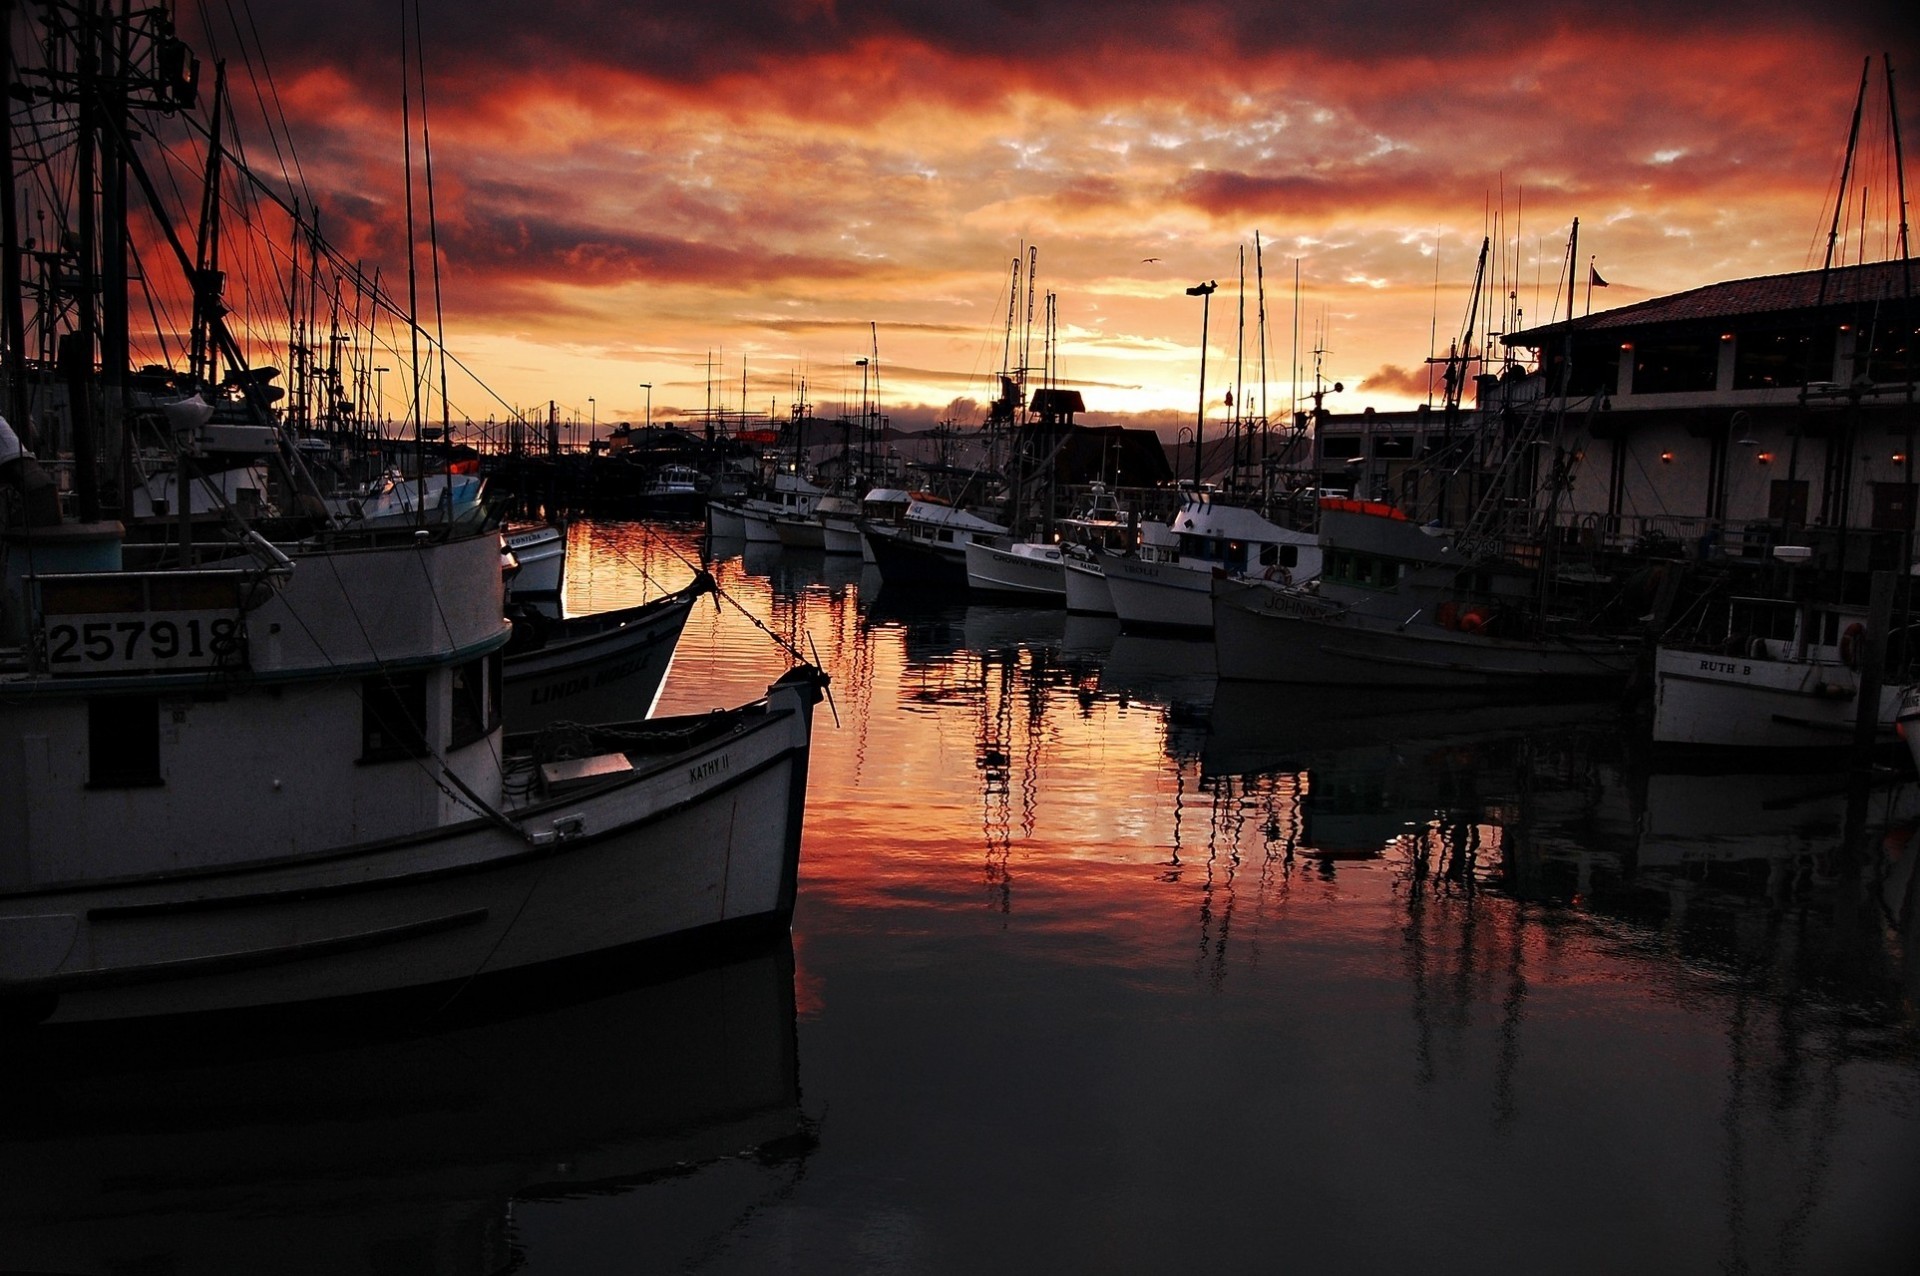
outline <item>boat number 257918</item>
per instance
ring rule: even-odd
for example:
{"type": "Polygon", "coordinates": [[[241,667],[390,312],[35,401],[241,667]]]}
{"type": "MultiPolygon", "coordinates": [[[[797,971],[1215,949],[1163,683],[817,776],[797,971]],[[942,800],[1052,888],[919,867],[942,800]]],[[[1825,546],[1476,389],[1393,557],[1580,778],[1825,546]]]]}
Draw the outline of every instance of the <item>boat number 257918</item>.
{"type": "Polygon", "coordinates": [[[140,617],[71,618],[48,624],[45,629],[47,663],[56,672],[89,669],[151,669],[224,663],[233,659],[243,637],[236,617],[189,614],[176,616],[148,613],[140,617]]]}

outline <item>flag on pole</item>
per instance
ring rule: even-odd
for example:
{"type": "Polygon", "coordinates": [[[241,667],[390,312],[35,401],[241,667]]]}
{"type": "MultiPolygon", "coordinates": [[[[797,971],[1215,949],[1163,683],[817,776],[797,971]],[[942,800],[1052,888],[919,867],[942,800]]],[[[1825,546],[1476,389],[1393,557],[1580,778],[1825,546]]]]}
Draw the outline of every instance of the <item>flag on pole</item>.
{"type": "Polygon", "coordinates": [[[1608,282],[1598,274],[1597,270],[1590,263],[1590,274],[1589,287],[1605,287],[1610,286],[1608,282]]]}

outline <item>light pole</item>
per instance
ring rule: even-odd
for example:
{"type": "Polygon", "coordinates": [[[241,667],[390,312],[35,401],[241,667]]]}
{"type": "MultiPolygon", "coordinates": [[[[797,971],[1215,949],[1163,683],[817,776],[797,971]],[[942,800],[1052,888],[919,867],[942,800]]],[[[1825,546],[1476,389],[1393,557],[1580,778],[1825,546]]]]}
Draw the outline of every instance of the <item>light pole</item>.
{"type": "Polygon", "coordinates": [[[376,419],[384,429],[385,419],[384,376],[390,369],[386,366],[376,366],[374,370],[376,377],[376,419]]]}
{"type": "Polygon", "coordinates": [[[1203,326],[1200,367],[1199,401],[1195,428],[1193,478],[1195,488],[1199,486],[1201,474],[1200,456],[1203,438],[1205,399],[1205,379],[1208,321],[1210,306],[1210,297],[1217,287],[1216,280],[1186,288],[1187,295],[1203,298],[1203,326]]]}
{"type": "Polygon", "coordinates": [[[592,451],[594,442],[597,437],[597,403],[594,397],[589,396],[590,414],[590,434],[589,451],[592,451]]]}
{"type": "Polygon", "coordinates": [[[652,383],[640,383],[640,388],[646,391],[645,427],[650,431],[651,427],[651,395],[652,383]]]}

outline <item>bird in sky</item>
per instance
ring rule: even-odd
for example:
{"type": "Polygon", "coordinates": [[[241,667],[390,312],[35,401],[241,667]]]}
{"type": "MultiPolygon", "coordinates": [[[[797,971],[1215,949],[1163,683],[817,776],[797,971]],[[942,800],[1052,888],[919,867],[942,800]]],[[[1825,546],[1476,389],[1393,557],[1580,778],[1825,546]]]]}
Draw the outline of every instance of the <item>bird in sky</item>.
{"type": "Polygon", "coordinates": [[[1143,263],[1156,263],[1162,260],[1158,257],[1149,257],[1141,259],[1143,263]]]}

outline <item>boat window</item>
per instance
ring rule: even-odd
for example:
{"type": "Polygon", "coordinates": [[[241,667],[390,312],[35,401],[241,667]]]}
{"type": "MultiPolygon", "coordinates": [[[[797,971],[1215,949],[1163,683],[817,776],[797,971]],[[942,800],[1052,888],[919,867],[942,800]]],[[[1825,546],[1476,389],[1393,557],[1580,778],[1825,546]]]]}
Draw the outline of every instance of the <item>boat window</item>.
{"type": "Polygon", "coordinates": [[[1297,566],[1299,559],[1298,545],[1288,544],[1286,545],[1278,546],[1278,561],[1280,565],[1290,568],[1297,566]]]}
{"type": "Polygon", "coordinates": [[[159,706],[157,695],[115,695],[92,698],[88,703],[89,749],[89,788],[143,787],[161,784],[159,706]]]}
{"type": "Polygon", "coordinates": [[[426,673],[377,675],[362,680],[363,736],[361,762],[374,762],[426,756],[426,673]]]}
{"type": "Polygon", "coordinates": [[[474,660],[455,667],[452,672],[452,710],[450,748],[459,749],[483,739],[498,725],[498,698],[490,686],[496,679],[497,655],[474,660]]]}

